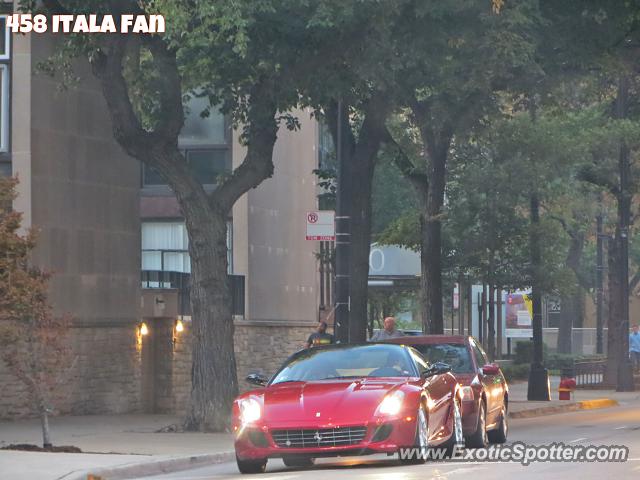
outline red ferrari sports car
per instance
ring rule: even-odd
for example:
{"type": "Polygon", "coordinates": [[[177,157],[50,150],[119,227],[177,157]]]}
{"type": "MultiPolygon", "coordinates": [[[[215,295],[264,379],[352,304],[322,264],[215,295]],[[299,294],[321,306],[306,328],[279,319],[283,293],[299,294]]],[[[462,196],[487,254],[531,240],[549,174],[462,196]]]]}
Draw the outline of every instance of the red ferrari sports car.
{"type": "Polygon", "coordinates": [[[467,447],[476,448],[484,448],[490,443],[506,443],[508,432],[508,385],[498,365],[490,363],[485,352],[476,340],[471,336],[453,335],[428,335],[426,336],[412,336],[389,339],[388,342],[409,345],[416,349],[430,362],[442,361],[450,365],[460,385],[461,406],[463,430],[467,447]]]}
{"type": "MultiPolygon", "coordinates": [[[[459,386],[448,365],[440,363],[429,365],[414,348],[400,345],[381,344],[335,345],[307,349],[292,355],[269,381],[258,375],[250,375],[247,380],[262,387],[240,395],[233,404],[233,427],[235,434],[235,448],[238,467],[243,474],[264,472],[268,458],[281,457],[287,466],[310,466],[316,457],[358,455],[381,453],[395,454],[403,447],[419,447],[423,453],[429,447],[452,448],[463,443],[459,390],[459,386]]],[[[400,460],[415,463],[424,461],[423,455],[400,460]]]]}

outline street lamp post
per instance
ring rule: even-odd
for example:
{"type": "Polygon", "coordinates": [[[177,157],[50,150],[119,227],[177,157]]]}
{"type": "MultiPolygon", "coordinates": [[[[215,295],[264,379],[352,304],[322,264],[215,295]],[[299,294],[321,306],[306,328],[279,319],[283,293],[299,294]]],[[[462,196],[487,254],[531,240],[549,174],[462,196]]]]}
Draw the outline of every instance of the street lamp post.
{"type": "Polygon", "coordinates": [[[532,271],[532,304],[533,316],[532,320],[533,338],[533,357],[529,374],[527,400],[535,400],[550,401],[550,389],[548,371],[543,364],[542,308],[542,298],[540,289],[541,263],[541,250],[539,226],[539,199],[536,193],[532,193],[530,200],[531,229],[530,238],[530,243],[532,271]]]}
{"type": "Polygon", "coordinates": [[[348,181],[350,180],[349,163],[344,161],[343,156],[343,110],[341,99],[338,103],[337,120],[337,135],[336,156],[338,165],[337,172],[336,207],[336,230],[335,257],[336,263],[335,286],[335,330],[338,342],[345,343],[349,341],[349,302],[350,295],[349,286],[350,274],[349,270],[350,242],[350,190],[348,181]]]}
{"type": "MultiPolygon", "coordinates": [[[[619,277],[620,287],[620,313],[621,317],[618,330],[620,346],[617,385],[617,391],[634,391],[634,385],[632,367],[629,356],[629,299],[628,238],[631,210],[631,202],[632,196],[630,184],[631,169],[630,162],[630,154],[628,146],[623,141],[619,153],[619,179],[620,185],[618,203],[618,221],[617,238],[619,242],[620,254],[619,277]]],[[[626,118],[629,83],[627,76],[622,74],[619,81],[616,114],[617,118],[626,118]]]]}
{"type": "Polygon", "coordinates": [[[596,305],[597,309],[596,316],[596,353],[601,354],[603,353],[603,268],[603,220],[601,198],[599,200],[599,211],[596,220],[597,233],[596,276],[596,305]]]}

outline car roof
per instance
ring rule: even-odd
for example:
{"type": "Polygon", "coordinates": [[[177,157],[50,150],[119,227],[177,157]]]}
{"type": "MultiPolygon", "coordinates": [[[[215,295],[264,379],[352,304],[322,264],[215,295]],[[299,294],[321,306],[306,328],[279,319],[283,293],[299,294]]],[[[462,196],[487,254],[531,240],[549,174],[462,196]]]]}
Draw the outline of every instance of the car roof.
{"type": "Polygon", "coordinates": [[[410,345],[437,344],[449,343],[452,344],[467,344],[469,337],[464,335],[422,335],[420,336],[412,336],[398,337],[386,340],[385,342],[397,344],[410,345]]]}

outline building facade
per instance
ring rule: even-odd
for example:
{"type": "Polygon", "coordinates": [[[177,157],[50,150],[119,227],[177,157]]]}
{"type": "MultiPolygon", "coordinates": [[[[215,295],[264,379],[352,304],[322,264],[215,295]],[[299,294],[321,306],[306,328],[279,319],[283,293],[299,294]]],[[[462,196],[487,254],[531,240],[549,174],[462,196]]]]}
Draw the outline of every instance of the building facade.
{"type": "MultiPolygon", "coordinates": [[[[189,263],[184,225],[174,198],[157,176],[126,155],[115,142],[102,92],[86,67],[78,67],[79,83],[66,90],[59,89],[59,80],[38,72],[38,66],[54,52],[54,39],[46,35],[9,35],[0,16],[0,128],[0,173],[17,175],[20,182],[14,208],[23,213],[25,228],[33,227],[40,232],[33,262],[53,273],[49,298],[57,314],[69,314],[73,317],[72,346],[76,361],[64,389],[67,394],[57,410],[62,413],[83,414],[138,412],[183,412],[190,389],[190,320],[188,302],[189,263]],[[143,322],[147,335],[140,335],[143,322]]],[[[294,133],[282,128],[275,147],[275,176],[240,198],[229,220],[229,261],[235,295],[236,350],[239,378],[256,369],[269,373],[287,356],[301,346],[318,319],[317,244],[305,241],[305,213],[318,207],[314,171],[318,161],[318,128],[308,111],[299,111],[302,130],[294,133]]],[[[241,163],[244,151],[235,133],[220,114],[201,119],[199,99],[193,99],[180,142],[187,159],[207,187],[214,189],[217,175],[241,163]]],[[[29,414],[20,382],[0,362],[0,418],[13,418],[29,414]]],[[[10,11],[13,5],[7,1],[4,12],[10,11]]]]}

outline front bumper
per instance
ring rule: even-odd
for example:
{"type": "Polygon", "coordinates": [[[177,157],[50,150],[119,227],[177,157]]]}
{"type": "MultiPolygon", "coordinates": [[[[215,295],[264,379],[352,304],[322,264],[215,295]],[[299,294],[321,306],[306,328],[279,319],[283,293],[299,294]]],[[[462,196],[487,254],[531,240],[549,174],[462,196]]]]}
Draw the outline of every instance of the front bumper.
{"type": "MultiPolygon", "coordinates": [[[[306,446],[302,448],[293,448],[278,446],[275,442],[271,432],[275,430],[290,429],[294,427],[280,425],[276,426],[260,424],[239,425],[233,426],[236,431],[235,448],[238,458],[243,459],[274,458],[286,456],[305,455],[315,457],[325,457],[372,454],[379,453],[395,453],[399,448],[412,446],[415,440],[416,424],[415,415],[384,419],[380,419],[357,425],[340,425],[340,427],[367,427],[363,440],[356,443],[336,446],[306,446]]],[[[303,430],[315,429],[319,430],[339,427],[331,424],[318,424],[314,425],[299,425],[295,427],[303,430]]]]}

